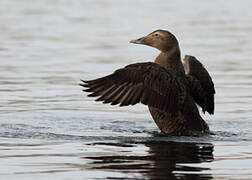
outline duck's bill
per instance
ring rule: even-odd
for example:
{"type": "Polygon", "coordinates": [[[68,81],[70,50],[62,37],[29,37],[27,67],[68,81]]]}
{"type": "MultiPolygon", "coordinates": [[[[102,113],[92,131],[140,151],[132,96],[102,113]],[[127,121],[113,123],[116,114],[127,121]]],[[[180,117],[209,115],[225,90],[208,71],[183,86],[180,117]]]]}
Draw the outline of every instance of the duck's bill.
{"type": "Polygon", "coordinates": [[[144,41],[145,37],[143,37],[135,40],[131,40],[130,43],[139,44],[144,44],[144,41]]]}

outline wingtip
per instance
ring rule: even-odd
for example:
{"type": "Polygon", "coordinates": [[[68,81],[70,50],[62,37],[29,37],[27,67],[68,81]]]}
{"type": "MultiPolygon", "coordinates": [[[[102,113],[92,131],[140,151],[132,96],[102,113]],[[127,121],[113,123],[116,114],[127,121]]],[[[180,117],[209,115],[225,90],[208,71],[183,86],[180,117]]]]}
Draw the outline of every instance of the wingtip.
{"type": "Polygon", "coordinates": [[[80,84],[77,85],[84,87],[85,87],[85,84],[78,83],[80,84]]]}
{"type": "Polygon", "coordinates": [[[80,79],[80,81],[82,81],[84,83],[89,83],[87,82],[89,81],[80,79]]]}
{"type": "Polygon", "coordinates": [[[214,111],[210,111],[209,114],[214,115],[214,111]]]}
{"type": "Polygon", "coordinates": [[[93,92],[88,89],[84,89],[81,91],[86,92],[93,92]]]}
{"type": "Polygon", "coordinates": [[[82,89],[83,92],[88,92],[87,89],[82,89]]]}
{"type": "Polygon", "coordinates": [[[89,87],[89,83],[88,85],[89,81],[80,79],[81,83],[78,84],[81,86],[87,88],[89,87]]]}
{"type": "Polygon", "coordinates": [[[206,110],[210,115],[214,115],[214,110],[206,110]]]}

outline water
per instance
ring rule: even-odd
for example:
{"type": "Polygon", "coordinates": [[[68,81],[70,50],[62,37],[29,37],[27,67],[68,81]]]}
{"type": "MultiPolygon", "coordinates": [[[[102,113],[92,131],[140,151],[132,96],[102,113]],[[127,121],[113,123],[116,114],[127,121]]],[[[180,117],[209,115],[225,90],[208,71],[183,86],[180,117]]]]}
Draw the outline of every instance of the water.
{"type": "Polygon", "coordinates": [[[97,0],[87,1],[47,0],[41,1],[21,0],[1,0],[0,5],[0,117],[0,179],[144,179],[252,179],[252,128],[252,97],[251,92],[252,78],[252,24],[251,1],[189,1],[185,0],[173,1],[153,0],[127,1],[97,0]],[[164,137],[159,131],[150,116],[146,107],[142,105],[120,108],[97,103],[83,94],[78,84],[81,78],[86,79],[98,78],[130,63],[137,62],[152,61],[159,52],[149,47],[129,44],[128,41],[145,35],[159,28],[169,30],[175,34],[179,40],[183,55],[190,54],[198,57],[211,73],[216,87],[216,111],[214,116],[203,115],[214,134],[198,137],[164,137]]]}

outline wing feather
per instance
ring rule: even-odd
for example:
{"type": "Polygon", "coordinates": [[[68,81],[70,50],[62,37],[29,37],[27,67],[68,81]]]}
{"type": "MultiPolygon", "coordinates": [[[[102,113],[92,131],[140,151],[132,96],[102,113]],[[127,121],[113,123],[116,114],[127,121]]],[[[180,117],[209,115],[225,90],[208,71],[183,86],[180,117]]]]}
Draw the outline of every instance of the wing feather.
{"type": "Polygon", "coordinates": [[[88,92],[90,97],[98,97],[95,101],[103,101],[103,103],[111,103],[112,106],[118,104],[121,106],[134,105],[140,102],[147,105],[161,109],[166,111],[175,112],[179,110],[180,105],[178,99],[181,93],[180,87],[181,85],[168,71],[159,65],[155,63],[148,62],[146,63],[139,63],[131,64],[123,68],[117,70],[113,73],[107,76],[103,77],[93,80],[82,80],[81,86],[85,88],[84,91],[88,92]]]}
{"type": "Polygon", "coordinates": [[[208,72],[205,68],[196,58],[192,56],[186,55],[184,59],[184,65],[187,76],[188,84],[190,88],[191,94],[197,104],[202,107],[203,112],[207,111],[210,114],[214,114],[214,97],[215,91],[214,84],[211,77],[208,72]]]}

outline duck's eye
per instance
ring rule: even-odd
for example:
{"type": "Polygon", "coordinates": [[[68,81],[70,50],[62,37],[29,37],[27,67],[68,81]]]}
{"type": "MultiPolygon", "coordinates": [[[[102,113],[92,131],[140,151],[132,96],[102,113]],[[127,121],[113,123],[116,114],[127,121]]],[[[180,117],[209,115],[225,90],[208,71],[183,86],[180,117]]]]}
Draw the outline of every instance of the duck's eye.
{"type": "Polygon", "coordinates": [[[154,34],[154,36],[158,36],[158,34],[154,34]]]}

